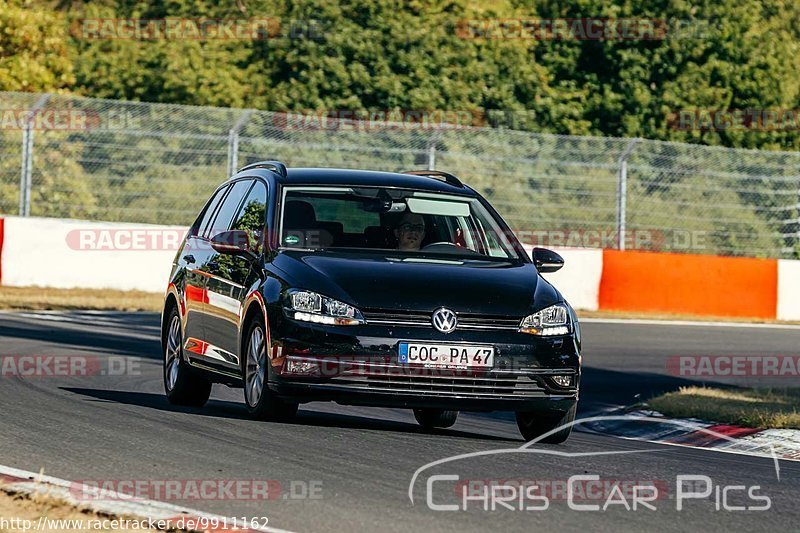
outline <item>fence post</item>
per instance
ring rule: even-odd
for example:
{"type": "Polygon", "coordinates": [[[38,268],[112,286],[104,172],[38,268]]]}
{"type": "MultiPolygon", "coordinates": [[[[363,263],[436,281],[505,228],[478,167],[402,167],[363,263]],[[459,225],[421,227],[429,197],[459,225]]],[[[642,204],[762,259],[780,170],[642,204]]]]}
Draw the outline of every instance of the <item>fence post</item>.
{"type": "Polygon", "coordinates": [[[33,144],[34,132],[33,126],[36,114],[47,102],[51,95],[47,93],[40,96],[34,105],[28,112],[25,119],[22,142],[19,208],[19,215],[25,217],[30,216],[30,210],[32,179],[33,144]]]}
{"type": "Polygon", "coordinates": [[[436,145],[441,137],[441,131],[436,131],[433,136],[429,139],[428,143],[427,152],[427,166],[426,170],[435,170],[436,152],[436,145]]]}
{"type": "Polygon", "coordinates": [[[238,168],[239,136],[240,132],[252,115],[254,111],[253,109],[247,109],[242,114],[233,127],[229,132],[228,139],[227,170],[228,177],[234,176],[238,168]]]}
{"type": "Polygon", "coordinates": [[[625,150],[618,160],[619,168],[618,174],[617,195],[617,227],[618,249],[624,251],[625,249],[625,239],[627,215],[627,162],[635,146],[641,140],[637,138],[631,140],[628,144],[625,150]]]}

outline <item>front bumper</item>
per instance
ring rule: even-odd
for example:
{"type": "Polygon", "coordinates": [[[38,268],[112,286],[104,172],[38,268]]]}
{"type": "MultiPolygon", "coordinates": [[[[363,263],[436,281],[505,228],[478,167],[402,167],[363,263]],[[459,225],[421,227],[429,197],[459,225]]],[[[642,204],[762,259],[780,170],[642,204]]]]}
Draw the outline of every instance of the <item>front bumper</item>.
{"type": "Polygon", "coordinates": [[[344,404],[412,408],[436,408],[469,411],[567,411],[577,402],[580,379],[580,356],[573,334],[543,338],[512,331],[461,331],[445,334],[426,328],[367,325],[346,327],[300,324],[284,319],[272,328],[272,376],[269,387],[276,395],[294,402],[333,401],[344,404]],[[442,369],[397,363],[398,345],[401,341],[491,345],[495,347],[494,367],[490,369],[442,369]],[[570,377],[570,386],[559,386],[552,378],[557,375],[570,377]]]}

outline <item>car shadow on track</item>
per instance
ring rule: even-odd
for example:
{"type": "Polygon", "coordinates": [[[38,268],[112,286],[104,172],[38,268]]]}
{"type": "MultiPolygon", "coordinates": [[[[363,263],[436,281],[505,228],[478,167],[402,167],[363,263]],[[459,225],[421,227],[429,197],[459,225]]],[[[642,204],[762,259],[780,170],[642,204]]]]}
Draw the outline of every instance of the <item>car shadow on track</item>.
{"type": "MultiPolygon", "coordinates": [[[[302,406],[295,419],[290,422],[271,422],[308,427],[329,427],[343,429],[358,429],[404,433],[431,434],[488,441],[518,442],[518,440],[496,436],[449,429],[444,429],[427,432],[414,423],[374,418],[349,414],[314,411],[302,406]]],[[[240,403],[211,399],[205,407],[199,408],[176,406],[169,403],[163,394],[73,387],[59,387],[64,391],[90,398],[94,401],[109,402],[140,406],[167,412],[184,413],[208,417],[250,421],[260,423],[250,418],[243,404],[240,403]]]]}
{"type": "Polygon", "coordinates": [[[518,442],[516,440],[497,436],[450,429],[439,429],[428,432],[419,427],[416,423],[373,418],[355,415],[304,410],[300,410],[293,423],[305,426],[328,427],[356,429],[363,429],[421,434],[433,434],[445,436],[492,441],[518,442]]]}
{"type": "Polygon", "coordinates": [[[72,387],[58,387],[62,390],[90,398],[94,401],[109,402],[146,407],[162,411],[180,413],[188,413],[218,418],[239,419],[248,419],[247,413],[242,406],[235,403],[217,400],[210,400],[206,406],[201,408],[171,405],[163,394],[129,391],[72,387]]]}
{"type": "Polygon", "coordinates": [[[656,396],[669,392],[675,391],[682,387],[693,386],[708,386],[718,388],[732,388],[734,385],[710,381],[692,380],[674,375],[646,372],[626,372],[603,369],[584,365],[582,372],[580,398],[580,411],[594,411],[597,407],[608,405],[630,406],[650,399],[656,396]]]}

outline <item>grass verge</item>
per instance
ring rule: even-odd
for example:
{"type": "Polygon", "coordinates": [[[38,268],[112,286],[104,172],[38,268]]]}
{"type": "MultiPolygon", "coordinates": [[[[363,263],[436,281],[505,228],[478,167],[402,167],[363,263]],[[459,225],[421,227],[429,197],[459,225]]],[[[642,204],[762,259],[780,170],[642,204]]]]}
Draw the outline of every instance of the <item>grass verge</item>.
{"type": "Polygon", "coordinates": [[[32,495],[10,494],[0,490],[0,516],[4,522],[0,525],[0,531],[26,533],[34,530],[42,532],[84,531],[102,531],[153,532],[157,530],[132,527],[124,528],[114,526],[130,525],[135,527],[136,523],[120,524],[112,523],[113,518],[77,508],[63,501],[41,494],[32,495]]]}
{"type": "Polygon", "coordinates": [[[771,428],[780,429],[789,428],[800,429],[800,388],[772,389],[718,389],[692,386],[681,388],[677,391],[664,394],[647,402],[649,407],[671,417],[694,418],[755,428],[771,428]]]}
{"type": "Polygon", "coordinates": [[[0,309],[11,310],[107,310],[134,311],[160,311],[163,303],[163,294],[138,291],[129,291],[94,289],[62,289],[31,287],[0,287],[0,309]]]}

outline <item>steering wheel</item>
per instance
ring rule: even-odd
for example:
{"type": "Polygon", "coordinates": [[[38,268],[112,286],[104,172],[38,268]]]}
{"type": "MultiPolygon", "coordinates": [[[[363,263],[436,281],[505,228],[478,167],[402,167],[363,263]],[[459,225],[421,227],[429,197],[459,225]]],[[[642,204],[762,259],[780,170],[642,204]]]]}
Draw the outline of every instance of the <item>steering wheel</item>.
{"type": "Polygon", "coordinates": [[[437,242],[431,243],[421,248],[421,250],[425,250],[438,246],[442,246],[444,245],[452,247],[458,247],[458,245],[448,241],[441,241],[437,242]]]}

